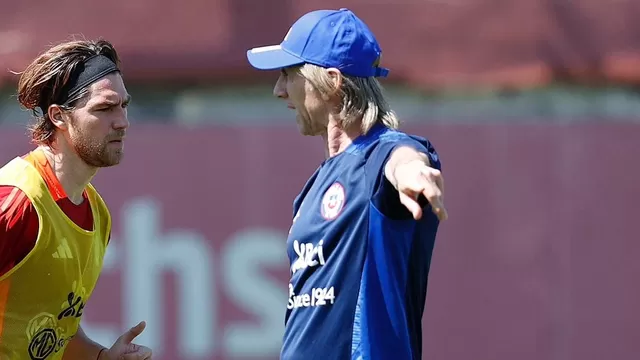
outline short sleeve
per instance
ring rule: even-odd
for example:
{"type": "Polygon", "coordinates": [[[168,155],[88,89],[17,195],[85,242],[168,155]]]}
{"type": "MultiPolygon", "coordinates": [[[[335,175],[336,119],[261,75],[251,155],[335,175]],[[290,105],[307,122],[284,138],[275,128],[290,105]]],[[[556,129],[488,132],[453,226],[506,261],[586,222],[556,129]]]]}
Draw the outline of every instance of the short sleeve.
{"type": "Polygon", "coordinates": [[[38,233],[39,221],[37,213],[24,193],[16,188],[8,186],[0,186],[0,276],[4,274],[10,270],[22,260],[34,247],[36,242],[38,233]]]}
{"type": "MultiPolygon", "coordinates": [[[[365,172],[371,196],[371,200],[378,210],[387,217],[397,219],[404,219],[412,217],[410,213],[400,202],[397,191],[387,179],[384,173],[384,169],[386,164],[394,150],[400,147],[411,147],[425,154],[429,157],[431,167],[441,170],[441,163],[438,155],[434,147],[427,139],[398,132],[394,132],[385,135],[380,138],[377,144],[371,151],[367,159],[365,166],[365,172]]],[[[428,203],[423,198],[424,206],[428,208],[428,203]]]]}

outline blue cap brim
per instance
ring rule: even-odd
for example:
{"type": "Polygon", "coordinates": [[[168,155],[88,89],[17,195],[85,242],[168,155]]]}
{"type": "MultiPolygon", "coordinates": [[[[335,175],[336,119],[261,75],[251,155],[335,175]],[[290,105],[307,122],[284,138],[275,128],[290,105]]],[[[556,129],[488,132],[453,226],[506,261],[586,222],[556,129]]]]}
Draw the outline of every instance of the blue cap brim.
{"type": "Polygon", "coordinates": [[[247,58],[249,62],[254,68],[262,70],[274,70],[304,64],[303,60],[287,52],[279,45],[274,45],[272,46],[267,46],[255,48],[247,51],[247,58]]]}

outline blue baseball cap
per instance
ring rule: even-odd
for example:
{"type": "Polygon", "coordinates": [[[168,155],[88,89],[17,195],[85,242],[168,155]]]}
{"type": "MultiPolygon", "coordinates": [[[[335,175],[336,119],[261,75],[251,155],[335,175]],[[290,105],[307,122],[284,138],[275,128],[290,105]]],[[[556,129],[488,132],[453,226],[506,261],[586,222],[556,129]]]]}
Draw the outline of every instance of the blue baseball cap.
{"type": "Polygon", "coordinates": [[[250,64],[254,67],[261,70],[274,70],[308,63],[327,68],[331,67],[339,69],[342,73],[357,77],[387,77],[389,69],[379,67],[381,52],[380,46],[368,26],[351,11],[345,8],[338,10],[318,10],[307,13],[297,20],[289,30],[284,39],[279,45],[264,46],[251,49],[247,51],[247,57],[250,64]]]}

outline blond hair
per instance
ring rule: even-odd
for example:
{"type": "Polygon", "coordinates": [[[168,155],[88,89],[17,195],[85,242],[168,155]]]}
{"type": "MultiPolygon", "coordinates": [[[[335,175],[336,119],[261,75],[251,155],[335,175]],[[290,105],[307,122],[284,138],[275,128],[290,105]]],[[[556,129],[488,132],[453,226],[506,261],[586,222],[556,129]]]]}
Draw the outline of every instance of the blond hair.
{"type": "MultiPolygon", "coordinates": [[[[342,86],[339,90],[339,94],[342,98],[342,107],[340,113],[342,120],[342,127],[347,128],[353,126],[356,121],[361,118],[361,129],[363,133],[367,133],[375,124],[380,123],[389,128],[396,129],[399,127],[399,119],[395,113],[390,107],[385,98],[382,87],[378,80],[374,77],[356,77],[343,74],[342,86]]],[[[299,68],[301,75],[311,83],[320,93],[325,94],[333,93],[335,89],[331,78],[325,68],[308,63],[299,68]]]]}

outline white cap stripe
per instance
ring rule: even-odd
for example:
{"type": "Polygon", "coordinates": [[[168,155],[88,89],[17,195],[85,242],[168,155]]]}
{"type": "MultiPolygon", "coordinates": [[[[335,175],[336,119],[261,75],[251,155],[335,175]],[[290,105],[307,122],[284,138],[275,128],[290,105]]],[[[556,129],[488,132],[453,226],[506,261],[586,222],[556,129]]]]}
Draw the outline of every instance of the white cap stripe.
{"type": "Polygon", "coordinates": [[[252,53],[260,53],[264,52],[280,50],[282,49],[281,45],[269,45],[271,46],[266,46],[254,48],[249,51],[252,53]]]}

